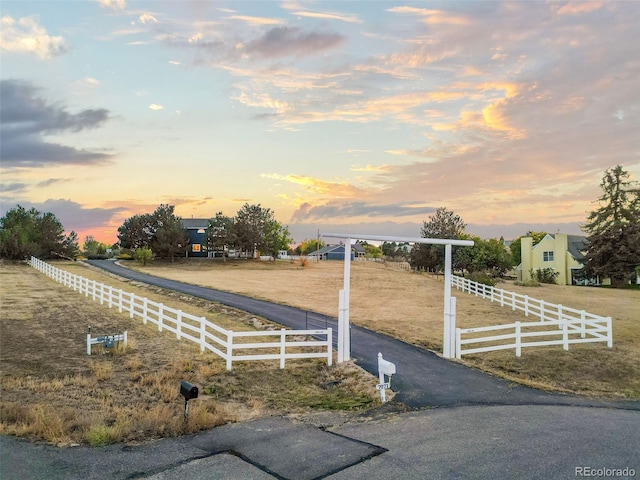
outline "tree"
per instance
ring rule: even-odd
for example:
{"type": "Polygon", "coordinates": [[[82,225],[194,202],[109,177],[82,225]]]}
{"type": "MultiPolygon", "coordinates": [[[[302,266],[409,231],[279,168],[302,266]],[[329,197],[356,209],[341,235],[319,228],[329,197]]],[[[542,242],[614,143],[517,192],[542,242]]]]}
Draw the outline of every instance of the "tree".
{"type": "Polygon", "coordinates": [[[83,246],[83,254],[88,258],[99,256],[105,256],[106,254],[107,246],[104,244],[98,241],[92,236],[86,236],[83,246]]]}
{"type": "Polygon", "coordinates": [[[118,227],[118,239],[121,248],[125,249],[136,250],[143,247],[149,247],[153,238],[154,230],[153,219],[150,214],[137,214],[125,220],[122,226],[118,227]]]}
{"type": "Polygon", "coordinates": [[[461,270],[464,275],[465,270],[470,273],[479,272],[485,272],[494,277],[502,276],[512,266],[511,261],[511,254],[505,247],[503,242],[497,239],[484,240],[476,236],[462,235],[463,239],[473,240],[475,244],[471,247],[466,247],[457,249],[453,257],[452,263],[454,268],[461,270]]]}
{"type": "Polygon", "coordinates": [[[598,199],[600,206],[589,214],[588,221],[583,228],[588,234],[589,245],[586,255],[586,266],[587,274],[609,277],[613,286],[621,286],[627,283],[633,276],[636,268],[640,263],[640,189],[637,182],[628,180],[630,174],[622,169],[621,165],[605,170],[601,185],[603,193],[598,199]]]}
{"type": "Polygon", "coordinates": [[[382,256],[389,258],[394,258],[398,257],[405,258],[408,256],[408,249],[406,243],[387,242],[385,241],[381,246],[382,256]]]}
{"type": "Polygon", "coordinates": [[[171,257],[172,261],[175,255],[184,253],[188,245],[188,237],[182,223],[181,218],[176,216],[172,205],[161,204],[152,214],[139,214],[126,219],[122,226],[118,228],[118,237],[121,248],[125,249],[136,250],[144,247],[151,248],[156,255],[162,258],[171,257]]]}
{"type": "Polygon", "coordinates": [[[382,250],[381,248],[374,245],[372,245],[365,241],[361,242],[360,243],[365,251],[365,256],[368,258],[381,258],[382,256],[382,250]]]}
{"type": "Polygon", "coordinates": [[[325,242],[316,238],[310,239],[305,239],[296,247],[295,252],[298,255],[307,255],[323,248],[327,245],[325,242]]]}
{"type": "MultiPolygon", "coordinates": [[[[424,238],[458,239],[463,235],[466,225],[461,218],[452,211],[447,210],[445,207],[439,207],[434,214],[430,217],[428,222],[424,220],[420,235],[424,238]]],[[[443,269],[444,254],[444,250],[442,246],[431,245],[427,244],[419,244],[414,247],[411,253],[409,261],[413,268],[423,268],[428,270],[439,269],[443,269]]]]}
{"type": "Polygon", "coordinates": [[[14,209],[9,210],[5,216],[0,221],[0,254],[3,258],[20,259],[27,258],[32,255],[47,258],[54,256],[66,256],[73,244],[73,238],[64,236],[64,228],[53,213],[47,212],[43,214],[33,208],[27,210],[18,204],[14,209]]]}
{"type": "Polygon", "coordinates": [[[39,247],[37,239],[38,235],[37,231],[39,212],[33,208],[28,211],[18,204],[17,207],[8,211],[4,217],[0,220],[0,253],[3,258],[20,259],[24,259],[39,253],[39,247]]]}
{"type": "Polygon", "coordinates": [[[260,204],[252,205],[245,203],[241,209],[237,212],[234,228],[237,240],[236,241],[237,246],[246,252],[251,254],[251,257],[255,257],[256,251],[264,248],[265,233],[269,227],[269,223],[274,217],[273,212],[267,208],[262,208],[260,204]]]}
{"type": "Polygon", "coordinates": [[[189,242],[188,236],[182,223],[182,219],[174,214],[174,205],[161,204],[154,212],[151,216],[152,220],[152,229],[151,248],[155,255],[161,258],[171,258],[172,263],[176,255],[184,254],[189,242]]]}
{"type": "Polygon", "coordinates": [[[77,233],[75,231],[71,231],[69,235],[65,239],[63,243],[63,255],[69,258],[76,258],[80,253],[77,233]]]}
{"type": "Polygon", "coordinates": [[[236,237],[234,229],[234,222],[233,218],[225,216],[222,212],[217,212],[214,218],[209,219],[207,230],[207,239],[208,247],[213,250],[222,252],[223,261],[226,261],[226,256],[225,252],[229,246],[234,245],[236,241],[236,237]]]}
{"type": "Polygon", "coordinates": [[[279,251],[289,249],[289,245],[293,242],[288,229],[275,219],[270,219],[265,226],[264,236],[262,244],[265,252],[272,256],[274,260],[277,256],[279,251]]]}

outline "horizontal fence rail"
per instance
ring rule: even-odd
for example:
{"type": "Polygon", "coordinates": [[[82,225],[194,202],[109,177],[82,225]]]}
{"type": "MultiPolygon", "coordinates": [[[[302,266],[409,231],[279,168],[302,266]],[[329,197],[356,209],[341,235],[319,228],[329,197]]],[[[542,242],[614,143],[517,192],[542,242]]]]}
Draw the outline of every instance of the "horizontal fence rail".
{"type": "Polygon", "coordinates": [[[29,264],[34,268],[52,278],[56,281],[110,308],[117,308],[120,313],[128,313],[130,318],[140,318],[144,324],[150,323],[156,325],[160,333],[164,330],[174,333],[177,339],[186,339],[199,345],[201,351],[207,350],[225,359],[227,370],[231,370],[233,361],[280,360],[280,368],[284,368],[287,359],[313,358],[326,358],[328,365],[332,365],[332,329],[285,330],[260,332],[237,332],[225,329],[211,322],[204,317],[198,317],[151,300],[86,278],[55,267],[32,256],[29,264]],[[275,336],[280,338],[274,342],[256,342],[255,339],[275,336]],[[246,350],[258,350],[262,352],[257,354],[247,353],[246,350]],[[234,354],[238,350],[244,350],[244,354],[234,354]],[[250,343],[247,338],[254,338],[250,343]]]}
{"type": "Polygon", "coordinates": [[[558,304],[554,304],[523,295],[471,281],[462,277],[452,275],[451,284],[460,290],[481,297],[522,312],[527,316],[537,317],[539,322],[516,322],[511,324],[462,329],[456,328],[456,356],[461,359],[461,355],[515,348],[516,356],[520,356],[522,347],[561,345],[567,351],[570,344],[597,342],[606,342],[609,348],[613,347],[612,326],[612,317],[604,317],[581,310],[577,310],[558,304]],[[485,343],[491,345],[462,349],[464,345],[485,343]],[[464,335],[482,333],[482,336],[473,338],[463,338],[464,335]],[[494,336],[485,332],[505,332],[494,336]],[[539,337],[538,341],[526,341],[526,339],[539,337]]]}

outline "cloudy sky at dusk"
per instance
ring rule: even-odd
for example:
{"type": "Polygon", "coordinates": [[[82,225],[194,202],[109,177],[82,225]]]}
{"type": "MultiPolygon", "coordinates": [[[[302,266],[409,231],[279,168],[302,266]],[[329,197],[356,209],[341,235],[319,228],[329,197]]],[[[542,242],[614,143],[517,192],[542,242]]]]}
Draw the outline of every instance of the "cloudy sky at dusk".
{"type": "Polygon", "coordinates": [[[152,212],[161,203],[173,204],[181,217],[211,218],[218,210],[232,216],[246,201],[271,208],[299,241],[319,230],[418,237],[420,223],[442,205],[462,216],[472,234],[513,238],[531,229],[577,233],[599,194],[603,171],[620,163],[638,181],[640,174],[640,1],[548,2],[234,1],[141,2],[128,0],[56,1],[3,0],[1,7],[1,214],[18,204],[54,213],[66,228],[111,244],[123,220],[135,214],[152,212]]]}

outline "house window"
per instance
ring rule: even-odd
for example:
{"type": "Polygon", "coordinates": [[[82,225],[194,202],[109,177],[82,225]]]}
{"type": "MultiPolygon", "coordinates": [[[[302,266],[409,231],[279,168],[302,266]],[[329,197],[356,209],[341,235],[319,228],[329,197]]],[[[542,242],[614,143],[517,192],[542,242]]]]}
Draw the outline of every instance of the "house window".
{"type": "Polygon", "coordinates": [[[195,252],[200,252],[201,250],[201,245],[199,244],[193,244],[192,247],[192,251],[195,252]]]}
{"type": "Polygon", "coordinates": [[[543,252],[543,261],[548,262],[553,262],[554,260],[554,252],[552,251],[547,251],[543,252]]]}

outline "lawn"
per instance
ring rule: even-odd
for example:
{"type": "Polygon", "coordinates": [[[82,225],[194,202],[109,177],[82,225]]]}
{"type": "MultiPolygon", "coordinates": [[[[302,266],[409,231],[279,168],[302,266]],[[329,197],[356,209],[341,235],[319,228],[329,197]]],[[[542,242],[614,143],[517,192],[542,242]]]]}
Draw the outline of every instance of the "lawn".
{"type": "MultiPolygon", "coordinates": [[[[635,290],[547,285],[536,287],[521,287],[505,281],[496,287],[528,295],[532,297],[613,318],[614,346],[609,350],[604,343],[572,345],[567,353],[560,347],[526,348],[520,358],[511,350],[462,357],[463,362],[511,380],[545,389],[569,392],[598,397],[640,398],[640,292],[635,290]]],[[[221,261],[190,259],[172,263],[154,262],[144,268],[130,261],[124,265],[159,276],[247,295],[337,316],[339,291],[343,283],[343,263],[334,261],[310,262],[304,267],[297,262],[221,261]]],[[[382,332],[416,345],[436,351],[442,350],[443,310],[443,277],[402,271],[389,264],[369,262],[353,262],[351,274],[351,319],[353,323],[382,332]]],[[[457,298],[457,326],[464,328],[501,324],[530,320],[524,314],[454,289],[453,293],[457,298]]]]}
{"type": "MultiPolygon", "coordinates": [[[[176,340],[175,335],[157,329],[82,296],[23,263],[0,262],[0,385],[2,392],[0,403],[0,433],[65,445],[81,443],[100,445],[116,442],[136,442],[193,432],[226,423],[272,414],[303,413],[315,410],[362,410],[380,404],[375,388],[378,379],[351,364],[329,367],[321,360],[290,360],[284,370],[278,369],[278,361],[236,362],[231,372],[226,371],[224,360],[210,353],[201,353],[194,343],[176,340]],[[86,355],[86,335],[91,324],[93,336],[129,331],[129,347],[102,354],[95,346],[93,356],[86,355]],[[182,379],[200,387],[200,397],[190,402],[188,423],[183,419],[184,403],[178,392],[182,379]]],[[[54,262],[58,267],[208,319],[223,327],[238,330],[255,330],[257,325],[269,323],[235,309],[119,279],[78,262],[54,262]]]]}

